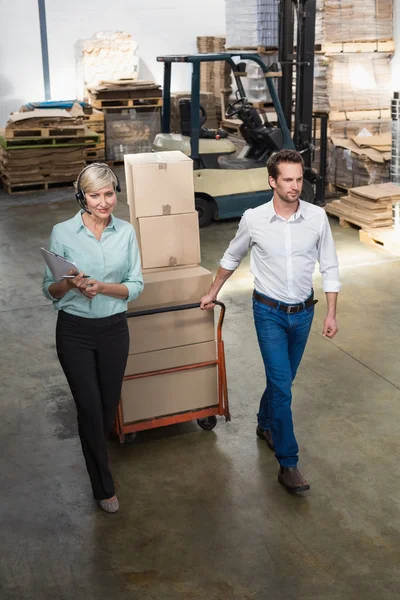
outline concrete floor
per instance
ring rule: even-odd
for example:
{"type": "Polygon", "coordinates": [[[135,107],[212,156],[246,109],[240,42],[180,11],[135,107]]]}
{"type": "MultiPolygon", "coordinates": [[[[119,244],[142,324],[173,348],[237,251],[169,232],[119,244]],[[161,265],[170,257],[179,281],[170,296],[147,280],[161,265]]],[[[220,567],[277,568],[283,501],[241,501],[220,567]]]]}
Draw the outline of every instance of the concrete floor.
{"type": "MultiPolygon", "coordinates": [[[[319,275],[314,283],[320,301],[307,350],[295,384],[294,418],[301,451],[301,469],[313,485],[310,494],[293,498],[276,482],[277,465],[272,453],[255,437],[256,411],[265,380],[251,317],[251,281],[247,259],[227,285],[221,297],[227,304],[225,336],[232,422],[220,420],[214,432],[202,432],[194,422],[141,434],[134,446],[110,444],[110,456],[122,509],[115,515],[105,515],[93,503],[77,434],[75,414],[70,393],[56,357],[54,340],[55,312],[41,294],[42,261],[38,248],[47,241],[52,225],[73,215],[77,210],[71,189],[28,197],[0,195],[0,388],[1,392],[0,415],[0,596],[1,600],[121,600],[130,599],[151,600],[314,600],[393,599],[400,596],[400,484],[399,473],[400,371],[397,363],[400,334],[398,273],[399,259],[359,243],[357,231],[332,225],[340,257],[343,286],[339,304],[339,335],[331,342],[321,336],[324,307],[319,275]]],[[[215,271],[221,255],[237,227],[237,221],[216,223],[201,232],[203,265],[215,271]]],[[[129,217],[123,194],[116,215],[129,217]]]]}

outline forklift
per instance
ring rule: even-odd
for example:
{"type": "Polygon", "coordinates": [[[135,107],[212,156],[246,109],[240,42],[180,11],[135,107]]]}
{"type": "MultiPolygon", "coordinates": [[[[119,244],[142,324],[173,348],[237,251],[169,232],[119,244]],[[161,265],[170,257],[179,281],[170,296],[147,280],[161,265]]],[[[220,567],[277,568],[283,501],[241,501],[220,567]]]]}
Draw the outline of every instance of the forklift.
{"type": "Polygon", "coordinates": [[[321,119],[321,147],[319,173],[311,167],[315,149],[312,142],[313,126],[313,115],[312,110],[316,0],[280,0],[280,25],[279,62],[267,67],[258,53],[241,51],[204,54],[159,56],[156,61],[164,63],[162,131],[154,140],[153,150],[157,152],[179,150],[194,160],[194,171],[195,206],[198,213],[200,227],[207,227],[213,219],[224,219],[242,216],[245,210],[256,207],[271,200],[273,195],[268,182],[267,160],[272,154],[282,149],[297,149],[302,155],[305,162],[304,184],[301,199],[320,205],[324,204],[326,146],[326,130],[325,135],[325,153],[322,148],[323,139],[324,116],[314,116],[321,119]],[[225,113],[227,118],[235,117],[243,121],[239,129],[245,145],[238,154],[237,147],[223,130],[212,130],[205,127],[207,115],[200,103],[200,63],[224,61],[229,65],[237,86],[236,100],[228,105],[225,113]],[[239,61],[253,61],[259,66],[264,76],[277,118],[277,125],[270,123],[266,114],[261,114],[246,98],[241,79],[247,64],[239,61]],[[191,99],[182,99],[179,103],[181,126],[181,134],[170,133],[171,91],[172,63],[192,64],[191,99]],[[294,129],[293,139],[291,135],[292,114],[293,62],[296,66],[296,95],[294,129]],[[297,13],[297,51],[294,55],[294,21],[297,13]],[[279,96],[273,83],[275,77],[281,77],[279,96]]]}

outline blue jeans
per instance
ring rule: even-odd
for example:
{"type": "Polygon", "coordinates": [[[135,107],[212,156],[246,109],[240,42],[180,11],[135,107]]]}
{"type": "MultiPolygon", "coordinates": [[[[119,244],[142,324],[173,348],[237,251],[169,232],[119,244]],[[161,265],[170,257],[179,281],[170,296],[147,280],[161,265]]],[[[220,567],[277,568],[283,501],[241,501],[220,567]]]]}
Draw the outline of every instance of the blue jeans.
{"type": "Polygon", "coordinates": [[[292,397],[291,388],[308,339],[314,314],[314,305],[298,313],[289,314],[261,303],[253,298],[253,308],[255,324],[258,340],[266,372],[267,386],[261,399],[258,420],[259,427],[266,430],[270,428],[276,451],[276,457],[282,467],[296,467],[298,460],[298,445],[295,437],[292,418],[291,405],[292,397]]]}

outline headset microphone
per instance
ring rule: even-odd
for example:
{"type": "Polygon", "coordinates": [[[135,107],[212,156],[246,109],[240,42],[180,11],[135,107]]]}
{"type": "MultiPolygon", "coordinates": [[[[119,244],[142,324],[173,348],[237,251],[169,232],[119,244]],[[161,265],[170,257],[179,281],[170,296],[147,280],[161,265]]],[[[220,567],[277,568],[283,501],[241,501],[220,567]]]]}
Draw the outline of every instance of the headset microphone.
{"type": "Polygon", "coordinates": [[[75,197],[81,209],[91,216],[92,213],[88,210],[87,203],[85,197],[84,191],[80,187],[80,182],[82,174],[87,170],[93,167],[98,166],[105,167],[111,171],[115,177],[116,181],[115,190],[117,192],[121,192],[121,188],[120,183],[118,177],[114,171],[107,165],[102,163],[94,163],[89,165],[82,170],[78,177],[76,184],[77,191],[75,197]]]}

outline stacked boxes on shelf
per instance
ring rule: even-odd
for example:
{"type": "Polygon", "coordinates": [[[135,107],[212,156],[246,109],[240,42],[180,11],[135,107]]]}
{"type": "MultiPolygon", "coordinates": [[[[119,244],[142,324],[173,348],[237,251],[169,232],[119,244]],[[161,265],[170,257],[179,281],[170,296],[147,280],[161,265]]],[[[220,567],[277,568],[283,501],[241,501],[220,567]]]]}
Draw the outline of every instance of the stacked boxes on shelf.
{"type": "MultiPolygon", "coordinates": [[[[130,219],[136,230],[141,254],[145,287],[142,295],[128,306],[130,312],[196,303],[207,293],[212,281],[212,274],[200,266],[200,249],[198,219],[194,204],[193,167],[191,159],[178,152],[125,155],[125,168],[130,219]]],[[[133,375],[215,360],[216,350],[213,313],[194,309],[132,317],[128,320],[131,340],[126,375],[133,375]]],[[[140,378],[124,382],[121,401],[124,424],[217,405],[217,367],[213,365],[184,371],[140,378]]]]}

